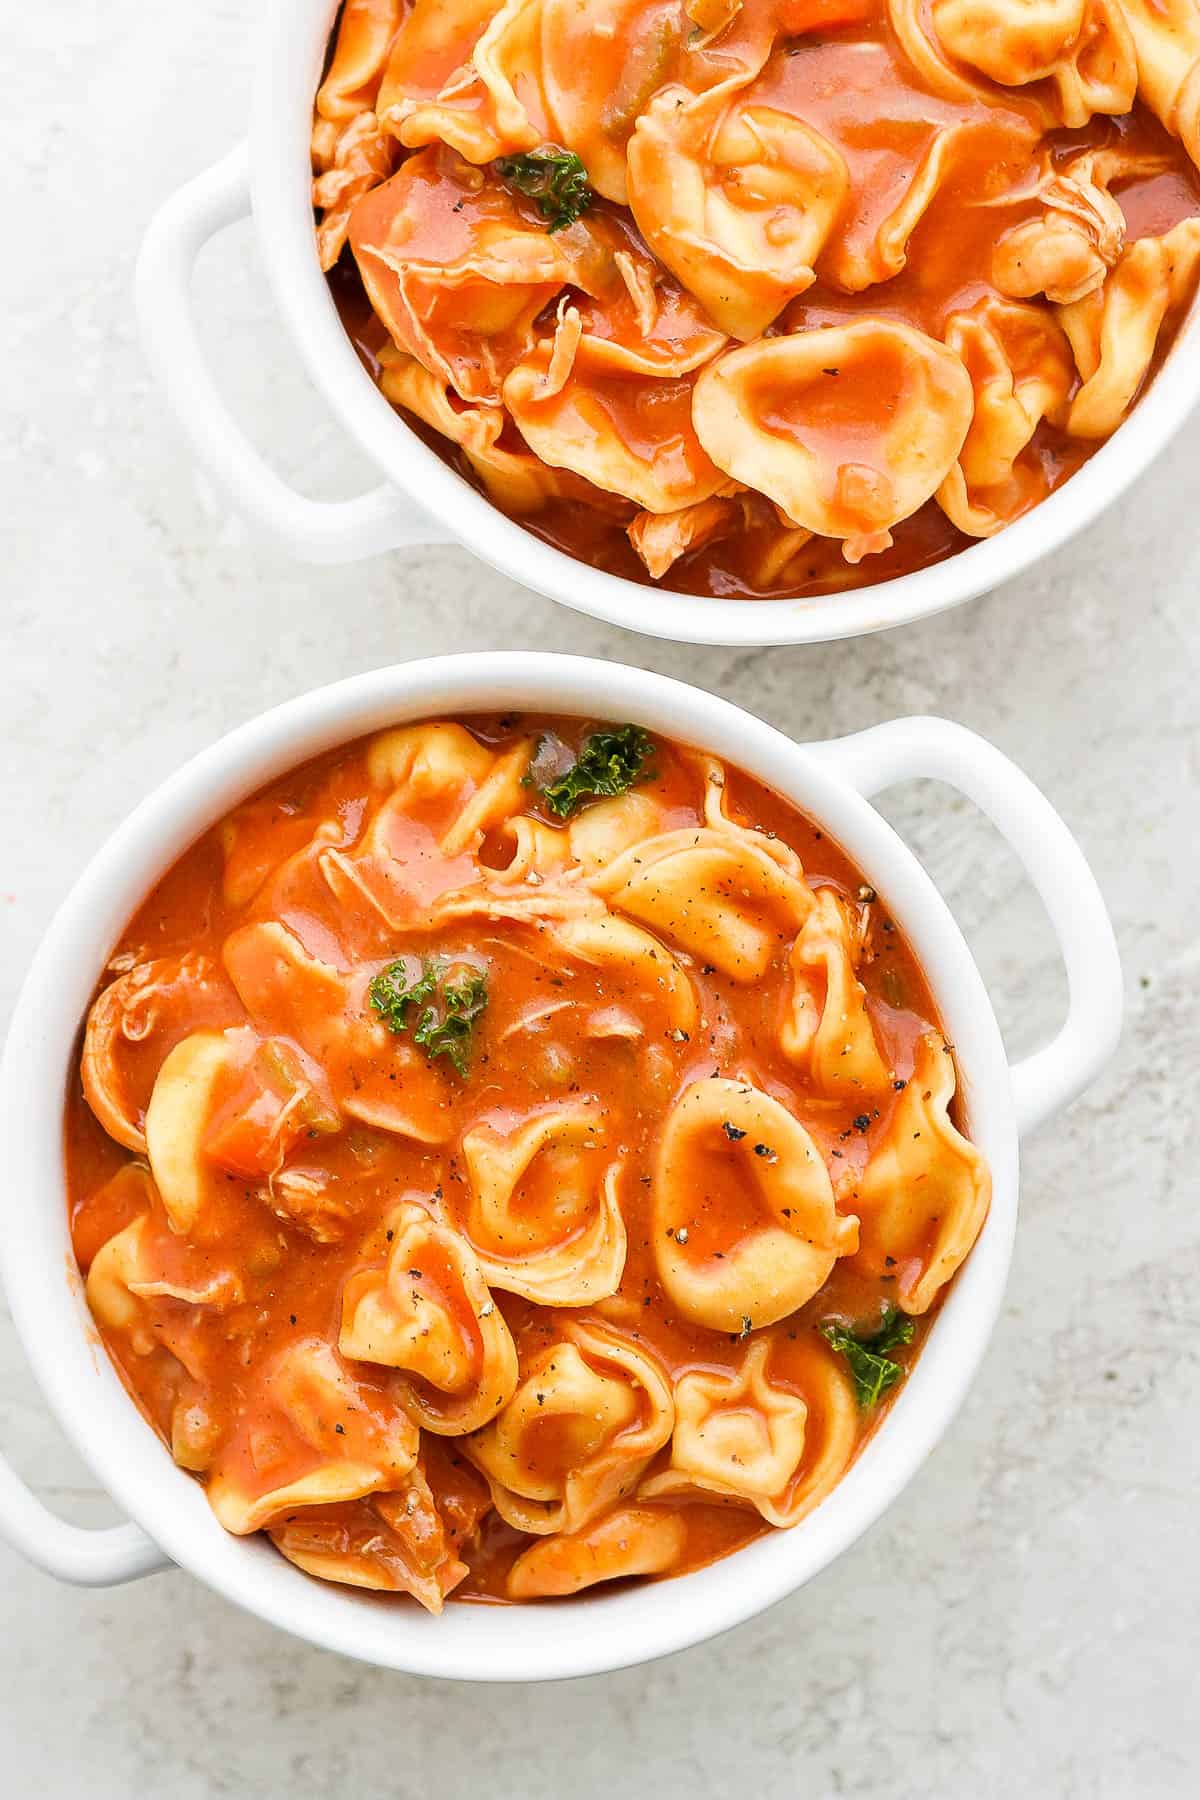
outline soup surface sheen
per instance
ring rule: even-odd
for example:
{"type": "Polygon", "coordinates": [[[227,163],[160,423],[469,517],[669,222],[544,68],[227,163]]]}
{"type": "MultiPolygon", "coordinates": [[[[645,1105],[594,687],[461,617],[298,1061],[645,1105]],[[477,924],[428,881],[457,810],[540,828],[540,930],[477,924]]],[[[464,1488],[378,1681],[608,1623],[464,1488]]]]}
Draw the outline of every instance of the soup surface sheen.
{"type": "Polygon", "coordinates": [[[1200,12],[1197,0],[452,0],[345,0],[316,99],[312,141],[317,247],[346,327],[381,391],[464,476],[537,535],[608,572],[702,596],[766,597],[822,593],[878,581],[929,565],[1018,519],[1069,478],[1126,417],[1178,331],[1200,273],[1200,12]]]}
{"type": "Polygon", "coordinates": [[[823,834],[778,796],[711,757],[624,727],[512,714],[403,726],[308,763],[244,803],[178,860],[127,927],[91,1011],[66,1123],[71,1230],[96,1325],[130,1393],[231,1532],[267,1531],[283,1554],[313,1575],[411,1596],[437,1612],[446,1597],[525,1601],[621,1578],[678,1574],[729,1552],[770,1527],[795,1525],[837,1484],[919,1349],[927,1316],[978,1236],[990,1195],[983,1160],[952,1121],[956,1071],[924,980],[886,907],[823,834]]]}

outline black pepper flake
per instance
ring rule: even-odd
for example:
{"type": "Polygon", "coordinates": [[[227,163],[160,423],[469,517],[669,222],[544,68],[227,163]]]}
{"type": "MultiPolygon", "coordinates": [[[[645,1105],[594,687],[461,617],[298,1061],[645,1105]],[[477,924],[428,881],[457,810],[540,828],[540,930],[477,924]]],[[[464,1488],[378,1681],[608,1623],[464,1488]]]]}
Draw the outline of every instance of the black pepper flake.
{"type": "Polygon", "coordinates": [[[777,1152],[771,1147],[764,1143],[756,1143],[754,1147],[754,1153],[758,1156],[762,1158],[773,1162],[777,1160],[777,1152]]]}
{"type": "Polygon", "coordinates": [[[345,1435],[345,1427],[340,1423],[336,1423],[334,1427],[335,1433],[339,1435],[345,1435]]]}
{"type": "Polygon", "coordinates": [[[853,1125],[854,1129],[860,1132],[866,1132],[869,1128],[871,1122],[869,1114],[862,1113],[856,1116],[853,1121],[853,1125]]]}
{"type": "Polygon", "coordinates": [[[386,1232],[386,1241],[392,1242],[395,1234],[393,1229],[389,1228],[386,1232]]]}
{"type": "Polygon", "coordinates": [[[738,1335],[739,1340],[744,1339],[750,1334],[753,1328],[752,1320],[749,1315],[743,1315],[741,1322],[741,1329],[738,1335]]]}
{"type": "Polygon", "coordinates": [[[297,1324],[297,1316],[293,1313],[289,1315],[290,1323],[293,1327],[297,1324]]]}
{"type": "Polygon", "coordinates": [[[745,1130],[737,1127],[728,1121],[724,1121],[722,1127],[728,1139],[732,1142],[738,1142],[746,1136],[745,1130]]]}
{"type": "Polygon", "coordinates": [[[898,1092],[902,1091],[906,1088],[907,1084],[906,1080],[902,1079],[895,1079],[892,1084],[894,1090],[898,1092]]]}
{"type": "Polygon", "coordinates": [[[417,1280],[422,1279],[422,1269],[415,1267],[410,1267],[408,1272],[411,1278],[417,1280]]]}
{"type": "Polygon", "coordinates": [[[896,1259],[890,1255],[885,1255],[885,1265],[888,1267],[894,1267],[896,1263],[896,1259]]]}

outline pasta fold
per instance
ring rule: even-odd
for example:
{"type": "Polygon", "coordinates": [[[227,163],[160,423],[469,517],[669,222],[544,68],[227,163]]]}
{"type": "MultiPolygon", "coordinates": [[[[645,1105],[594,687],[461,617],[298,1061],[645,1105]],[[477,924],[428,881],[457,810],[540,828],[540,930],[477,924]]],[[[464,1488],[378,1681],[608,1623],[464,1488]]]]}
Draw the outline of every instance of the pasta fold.
{"type": "Polygon", "coordinates": [[[990,536],[1037,504],[1048,492],[1048,480],[1040,463],[1027,452],[1043,419],[1061,428],[1065,423],[1077,376],[1067,336],[1045,308],[987,297],[967,313],[954,314],[946,324],[946,343],[961,359],[970,376],[975,395],[974,415],[958,460],[937,491],[938,503],[959,529],[974,537],[990,536]]]}
{"type": "Polygon", "coordinates": [[[511,1402],[491,1425],[464,1441],[464,1448],[488,1480],[495,1509],[508,1523],[537,1536],[578,1532],[632,1492],[649,1462],[670,1438],[675,1418],[670,1384],[657,1360],[628,1337],[599,1323],[567,1320],[561,1325],[559,1338],[533,1357],[511,1402]]]}
{"type": "Polygon", "coordinates": [[[990,1199],[990,1178],[981,1153],[953,1125],[948,1110],[956,1085],[952,1055],[937,1036],[926,1033],[918,1043],[914,1067],[879,1146],[873,1152],[862,1175],[849,1180],[839,1198],[855,1207],[861,1222],[860,1260],[873,1271],[895,1273],[898,1304],[909,1314],[925,1313],[968,1255],[982,1227],[990,1199]]]}
{"type": "Polygon", "coordinates": [[[1082,438],[1104,438],[1117,428],[1133,403],[1149,371],[1163,324],[1191,291],[1200,263],[1200,218],[1187,218],[1161,237],[1143,238],[1129,246],[1100,288],[1058,311],[1083,382],[1073,398],[1067,417],[1067,430],[1082,438]]]}
{"type": "Polygon", "coordinates": [[[697,435],[716,464],[734,479],[769,496],[798,527],[843,540],[843,555],[852,563],[891,544],[891,527],[912,514],[932,496],[957,458],[971,422],[973,400],[970,379],[956,355],[911,327],[880,318],[762,341],[722,355],[699,377],[692,409],[697,435]]]}
{"type": "Polygon", "coordinates": [[[581,1306],[616,1292],[624,1267],[628,1240],[617,1191],[621,1165],[604,1159],[604,1117],[596,1106],[570,1101],[541,1109],[511,1132],[483,1120],[464,1135],[462,1147],[470,1185],[469,1236],[481,1270],[491,1285],[547,1306],[581,1306]]]}
{"type": "Polygon", "coordinates": [[[807,1303],[828,1278],[838,1257],[854,1253],[858,1243],[858,1219],[837,1213],[830,1177],[808,1131],[777,1099],[746,1082],[715,1078],[692,1083],[676,1102],[664,1122],[656,1159],[652,1186],[655,1260],[665,1292],[684,1317],[713,1329],[741,1333],[772,1324],[807,1303]],[[721,1205],[732,1205],[737,1195],[738,1234],[713,1240],[708,1216],[721,1205]]]}
{"type": "Polygon", "coordinates": [[[339,1349],[345,1358],[403,1370],[407,1379],[401,1402],[418,1425],[440,1436],[459,1436],[489,1422],[511,1397],[518,1379],[517,1355],[507,1324],[492,1298],[478,1262],[466,1241],[413,1201],[405,1201],[389,1217],[383,1245],[376,1241],[366,1263],[349,1277],[342,1292],[339,1349]]]}
{"type": "Polygon", "coordinates": [[[675,1385],[676,1420],[668,1468],[642,1483],[641,1498],[703,1499],[709,1496],[752,1506],[775,1527],[791,1527],[812,1511],[840,1480],[857,1446],[858,1416],[852,1386],[830,1355],[817,1353],[805,1365],[803,1391],[779,1383],[769,1372],[773,1351],[772,1337],[762,1336],[750,1344],[738,1372],[689,1371],[675,1385]]]}

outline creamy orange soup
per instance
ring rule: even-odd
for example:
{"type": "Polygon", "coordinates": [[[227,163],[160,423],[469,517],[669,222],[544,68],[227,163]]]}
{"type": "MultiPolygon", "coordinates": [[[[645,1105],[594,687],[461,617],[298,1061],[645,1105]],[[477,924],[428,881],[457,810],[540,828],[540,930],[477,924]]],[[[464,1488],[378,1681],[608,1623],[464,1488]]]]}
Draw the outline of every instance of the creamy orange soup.
{"type": "Polygon", "coordinates": [[[464,476],[540,537],[604,570],[700,596],[780,597],[861,586],[929,565],[1017,520],[1069,478],[1127,416],[1178,330],[1200,273],[1200,13],[1194,0],[505,0],[345,0],[316,102],[312,140],[317,246],[348,331],[383,393],[464,476]]]}
{"type": "Polygon", "coordinates": [[[972,1246],[989,1204],[987,1169],[955,1118],[955,1066],[924,979],[885,902],[805,816],[740,771],[634,728],[511,714],[402,726],[308,763],[256,795],[198,841],[163,878],[121,936],[90,1015],[65,1121],[71,1229],[94,1320],[130,1394],[232,1533],[267,1532],[284,1555],[315,1576],[414,1597],[435,1612],[447,1597],[521,1601],[697,1568],[770,1529],[798,1525],[841,1479],[919,1352],[928,1315],[972,1246]]]}

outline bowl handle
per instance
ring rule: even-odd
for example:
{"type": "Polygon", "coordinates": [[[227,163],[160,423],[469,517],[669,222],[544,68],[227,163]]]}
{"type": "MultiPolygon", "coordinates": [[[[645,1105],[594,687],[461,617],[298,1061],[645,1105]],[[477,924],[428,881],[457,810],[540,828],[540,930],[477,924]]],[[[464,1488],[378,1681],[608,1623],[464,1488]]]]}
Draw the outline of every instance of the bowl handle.
{"type": "Polygon", "coordinates": [[[120,1584],[173,1566],[170,1560],[136,1523],[129,1522],[97,1530],[71,1525],[50,1512],[21,1481],[6,1460],[0,1454],[0,1537],[37,1567],[62,1580],[83,1586],[100,1587],[120,1584]]]}
{"type": "Polygon", "coordinates": [[[1122,1014],[1122,971],[1112,926],[1097,882],[1068,827],[1033,782],[1001,751],[964,727],[936,717],[916,717],[884,723],[855,735],[810,747],[867,798],[905,779],[930,778],[947,783],[968,798],[992,821],[1013,850],[1043,902],[1056,935],[1069,984],[1066,1021],[1049,1043],[1011,1067],[1018,1130],[1025,1135],[1082,1093],[1111,1056],[1119,1040],[1122,1014]]]}
{"type": "Polygon", "coordinates": [[[213,236],[251,213],[247,150],[244,143],[175,193],[154,216],[142,243],[135,274],[135,301],[144,349],[152,368],[198,459],[217,483],[231,494],[236,504],[299,559],[317,563],[355,560],[394,548],[453,541],[439,525],[418,510],[395,486],[387,482],[352,500],[330,502],[312,500],[292,489],[268,466],[233,417],[219,393],[203,355],[195,327],[190,291],[193,268],[200,250],[213,236]]]}

